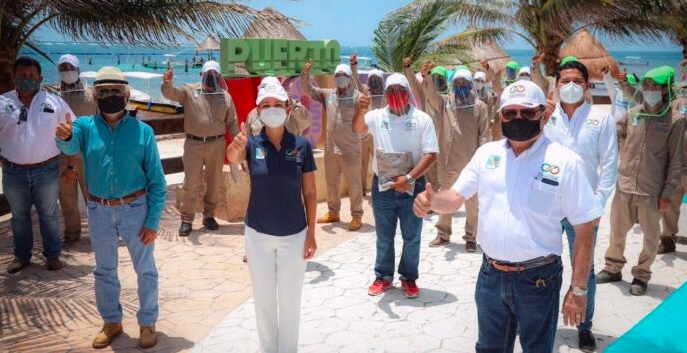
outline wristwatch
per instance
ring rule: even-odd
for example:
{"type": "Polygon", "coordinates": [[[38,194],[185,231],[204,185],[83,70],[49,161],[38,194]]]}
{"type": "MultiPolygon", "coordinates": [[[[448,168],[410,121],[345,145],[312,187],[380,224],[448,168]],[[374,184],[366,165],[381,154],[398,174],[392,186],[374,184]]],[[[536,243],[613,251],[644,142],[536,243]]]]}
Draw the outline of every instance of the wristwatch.
{"type": "Polygon", "coordinates": [[[75,166],[69,165],[68,164],[67,169],[75,171],[76,171],[79,169],[75,166]]]}
{"type": "Polygon", "coordinates": [[[412,184],[416,181],[415,178],[413,178],[410,174],[406,174],[405,176],[409,184],[412,184]]]}
{"type": "Polygon", "coordinates": [[[570,286],[572,287],[570,288],[573,295],[578,296],[587,296],[588,291],[587,289],[583,289],[579,287],[574,287],[570,286]]]}

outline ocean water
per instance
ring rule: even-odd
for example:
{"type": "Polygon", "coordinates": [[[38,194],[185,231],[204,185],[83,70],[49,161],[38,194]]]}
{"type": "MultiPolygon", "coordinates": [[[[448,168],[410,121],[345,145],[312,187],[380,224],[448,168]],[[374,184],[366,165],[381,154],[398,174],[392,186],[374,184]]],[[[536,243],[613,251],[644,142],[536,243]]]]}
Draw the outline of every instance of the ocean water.
{"type": "MultiPolygon", "coordinates": [[[[206,51],[196,52],[192,44],[177,46],[159,47],[127,46],[115,44],[109,45],[103,45],[92,43],[44,42],[37,45],[42,50],[55,62],[65,53],[76,55],[80,61],[82,71],[97,71],[100,67],[109,65],[118,67],[124,71],[139,71],[164,73],[168,61],[179,63],[201,56],[206,60],[211,56],[218,57],[219,51],[210,52],[206,51]],[[141,64],[145,60],[152,63],[158,62],[158,69],[145,67],[141,64]]],[[[620,63],[621,69],[627,68],[628,73],[633,73],[640,76],[650,69],[658,66],[667,65],[674,67],[679,74],[680,70],[678,66],[681,59],[681,54],[677,46],[675,51],[667,52],[653,51],[649,49],[645,51],[610,51],[611,55],[620,63]]],[[[26,48],[20,53],[35,57],[41,62],[45,84],[58,83],[58,77],[56,65],[26,48]]],[[[200,67],[190,67],[187,73],[183,67],[175,67],[175,84],[199,81],[200,67]]],[[[373,63],[377,61],[370,47],[358,47],[341,45],[341,55],[349,55],[355,53],[359,56],[370,57],[373,63]]],[[[513,59],[522,65],[529,64],[534,53],[532,49],[513,49],[507,51],[513,59]]],[[[148,82],[138,82],[132,78],[133,87],[145,86],[148,82]]],[[[151,82],[150,86],[155,87],[162,82],[160,78],[159,82],[151,82]]]]}

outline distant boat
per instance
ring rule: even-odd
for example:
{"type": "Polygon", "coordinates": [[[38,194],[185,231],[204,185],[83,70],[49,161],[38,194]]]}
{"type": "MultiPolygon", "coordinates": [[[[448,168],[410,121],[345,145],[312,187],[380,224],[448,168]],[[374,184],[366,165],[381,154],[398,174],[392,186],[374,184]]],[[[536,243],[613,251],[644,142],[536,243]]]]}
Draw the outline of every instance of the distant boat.
{"type": "MultiPolygon", "coordinates": [[[[357,56],[356,61],[357,59],[357,66],[358,70],[370,70],[376,68],[372,61],[372,58],[363,56],[357,56]]],[[[350,64],[350,56],[348,55],[340,55],[340,57],[341,63],[346,64],[350,64]]]]}
{"type": "Polygon", "coordinates": [[[647,61],[638,56],[627,56],[623,58],[625,59],[619,60],[619,64],[622,65],[632,65],[636,66],[645,65],[649,65],[649,61],[647,61]]]}

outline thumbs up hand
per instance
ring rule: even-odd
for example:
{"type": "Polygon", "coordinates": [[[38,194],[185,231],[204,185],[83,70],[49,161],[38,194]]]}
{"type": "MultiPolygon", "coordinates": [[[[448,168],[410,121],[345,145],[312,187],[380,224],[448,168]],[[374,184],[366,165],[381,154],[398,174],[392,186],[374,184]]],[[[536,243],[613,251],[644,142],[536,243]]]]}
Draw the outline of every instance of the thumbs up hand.
{"type": "Polygon", "coordinates": [[[167,85],[171,85],[172,83],[173,77],[174,75],[172,67],[168,67],[166,71],[163,76],[163,83],[167,85]]]}
{"type": "Polygon", "coordinates": [[[70,113],[66,113],[65,121],[59,123],[56,129],[56,137],[63,141],[65,141],[69,139],[72,135],[73,125],[71,115],[70,113]]]}
{"type": "Polygon", "coordinates": [[[234,149],[239,150],[245,149],[245,147],[247,143],[247,137],[245,127],[245,123],[241,123],[240,127],[239,132],[234,138],[231,144],[232,145],[234,149]]]}
{"type": "Polygon", "coordinates": [[[432,187],[431,183],[427,182],[425,187],[425,191],[417,195],[417,196],[414,202],[413,209],[414,214],[418,217],[422,218],[426,216],[431,209],[432,201],[434,197],[434,191],[432,187]]]}

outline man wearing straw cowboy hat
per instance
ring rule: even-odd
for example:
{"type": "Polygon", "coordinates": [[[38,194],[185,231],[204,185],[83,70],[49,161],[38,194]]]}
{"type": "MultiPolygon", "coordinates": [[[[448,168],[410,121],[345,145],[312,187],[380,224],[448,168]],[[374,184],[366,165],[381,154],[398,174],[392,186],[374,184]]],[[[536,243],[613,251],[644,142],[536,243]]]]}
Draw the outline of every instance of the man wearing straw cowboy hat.
{"type": "Polygon", "coordinates": [[[163,96],[171,100],[179,102],[184,105],[184,130],[186,134],[182,159],[184,167],[184,179],[180,210],[181,216],[181,223],[178,236],[187,236],[191,234],[201,183],[205,182],[205,192],[203,198],[203,225],[210,230],[218,230],[219,226],[214,217],[219,198],[225,150],[224,134],[228,129],[232,137],[239,133],[234,103],[222,78],[219,64],[214,61],[206,61],[201,70],[201,83],[172,87],[173,73],[171,68],[165,72],[161,89],[163,96]]]}
{"type": "Polygon", "coordinates": [[[117,276],[119,239],[125,243],[138,278],[138,291],[139,307],[137,318],[140,329],[139,347],[146,348],[154,346],[157,342],[155,326],[158,316],[158,274],[154,258],[154,245],[166,197],[166,184],[154,134],[151,127],[131,116],[125,109],[129,96],[129,86],[120,70],[114,67],[103,67],[98,71],[94,84],[94,97],[97,101],[99,114],[92,117],[85,117],[72,122],[68,119],[57,127],[55,133],[60,150],[67,155],[83,154],[87,183],[89,187],[88,215],[91,243],[94,251],[96,264],[94,271],[96,304],[104,324],[92,343],[93,348],[99,349],[107,347],[123,330],[122,323],[123,313],[120,301],[120,284],[117,276]]]}
{"type": "MultiPolygon", "coordinates": [[[[79,194],[78,189],[81,188],[81,194],[85,201],[88,194],[83,167],[82,157],[78,155],[68,156],[61,154],[59,160],[61,176],[60,180],[59,201],[64,221],[64,233],[63,242],[68,243],[79,241],[81,234],[81,218],[78,206],[79,194]]],[[[57,61],[60,78],[60,96],[70,107],[74,113],[76,118],[80,116],[91,116],[96,114],[97,107],[91,91],[86,86],[86,82],[80,78],[80,65],[77,57],[70,54],[65,54],[57,61]]]]}

